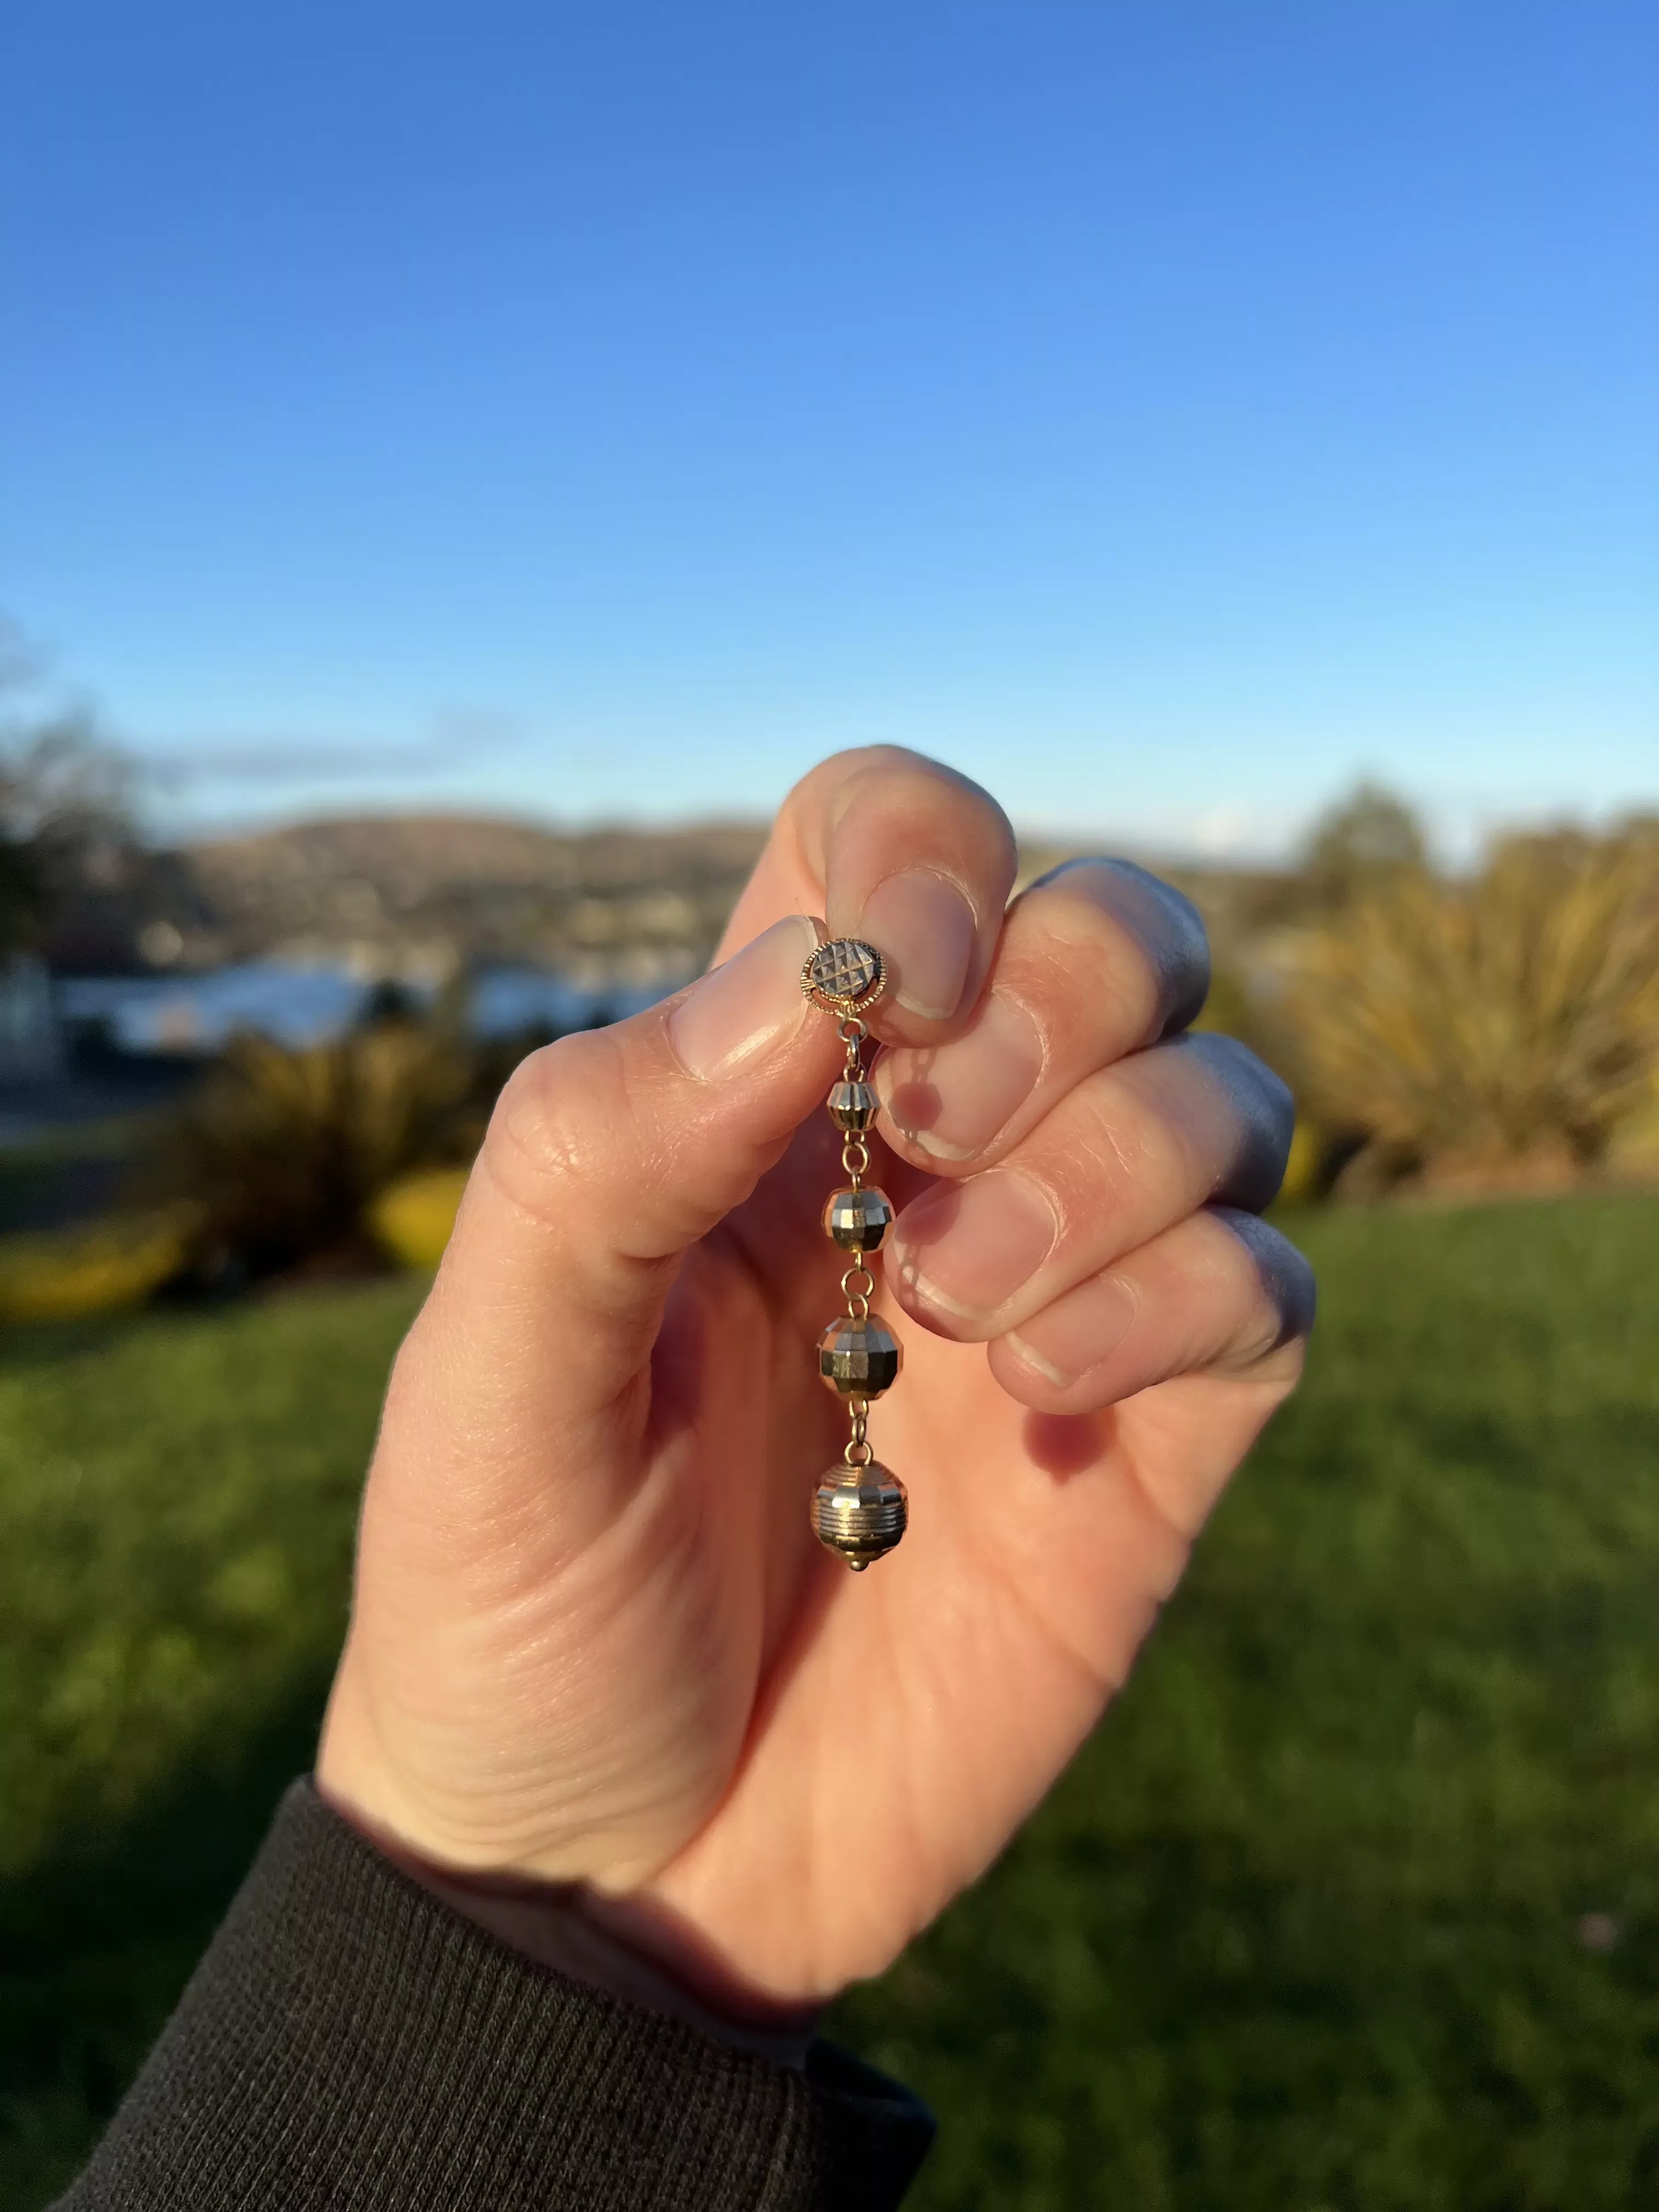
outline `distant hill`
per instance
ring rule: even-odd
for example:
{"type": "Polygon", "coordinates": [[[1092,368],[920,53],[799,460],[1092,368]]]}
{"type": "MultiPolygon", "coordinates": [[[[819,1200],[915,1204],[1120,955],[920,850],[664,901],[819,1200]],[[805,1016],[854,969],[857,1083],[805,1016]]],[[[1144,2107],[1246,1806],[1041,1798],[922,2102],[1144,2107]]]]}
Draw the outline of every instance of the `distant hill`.
{"type": "Polygon", "coordinates": [[[596,981],[648,981],[704,963],[765,840],[762,824],[719,823],[661,830],[611,828],[570,834],[490,817],[415,815],[323,820],[192,845],[184,853],[206,923],[181,932],[180,955],[194,963],[275,953],[295,957],[342,956],[387,972],[447,972],[464,961],[530,959],[586,973],[596,981]]]}
{"type": "Polygon", "coordinates": [[[570,834],[510,818],[467,815],[410,815],[322,819],[234,837],[200,841],[187,848],[203,871],[228,884],[356,878],[400,883],[412,897],[459,881],[521,882],[598,888],[635,884],[668,872],[726,878],[750,869],[764,842],[765,825],[753,823],[713,823],[654,830],[619,824],[570,834]]]}
{"type": "MultiPolygon", "coordinates": [[[[136,967],[204,969],[263,957],[348,963],[364,975],[441,981],[465,965],[519,962],[550,967],[592,988],[673,984],[705,965],[765,841],[765,825],[738,820],[658,830],[617,826],[568,833],[509,818],[459,814],[410,814],[322,819],[157,852],[133,848],[111,874],[85,886],[50,951],[59,973],[136,967]]],[[[1218,943],[1240,948],[1271,921],[1285,885],[1280,877],[1187,866],[1166,870],[1202,907],[1218,943]]],[[[1045,838],[1022,845],[1022,881],[1083,850],[1112,849],[1091,840],[1069,847],[1045,838]]]]}

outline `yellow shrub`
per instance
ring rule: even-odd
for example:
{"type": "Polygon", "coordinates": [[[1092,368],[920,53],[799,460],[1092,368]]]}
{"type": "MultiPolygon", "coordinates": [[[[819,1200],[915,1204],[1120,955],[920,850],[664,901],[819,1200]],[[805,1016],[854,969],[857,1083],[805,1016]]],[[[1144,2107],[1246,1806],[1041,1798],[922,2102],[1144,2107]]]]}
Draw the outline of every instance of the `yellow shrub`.
{"type": "Polygon", "coordinates": [[[1647,1181],[1659,1178],[1659,1063],[1656,1063],[1644,1096],[1617,1131],[1609,1153],[1617,1169],[1647,1181]]]}
{"type": "Polygon", "coordinates": [[[404,1177],[380,1193],[369,1209],[370,1224],[376,1237],[386,1251],[405,1267],[423,1271],[435,1270],[448,1241],[470,1170],[459,1167],[436,1169],[404,1177]]]}
{"type": "Polygon", "coordinates": [[[1404,871],[1309,937],[1297,953],[1284,1002],[1314,1109],[1330,1124],[1368,1132],[1376,1146],[1408,1163],[1459,1171],[1531,1161],[1570,1169],[1597,1159],[1647,1094],[1659,1046],[1659,905],[1652,856],[1636,847],[1565,838],[1516,841],[1470,882],[1444,882],[1423,872],[1404,871]]]}
{"type": "Polygon", "coordinates": [[[1302,1115],[1297,1117],[1279,1194],[1280,1200],[1292,1204],[1308,1200],[1319,1194],[1325,1145],[1322,1133],[1302,1115]]]}
{"type": "Polygon", "coordinates": [[[0,1239],[0,1320],[27,1321],[75,1318],[139,1302],[179,1272],[186,1256],[191,1222],[179,1209],[139,1216],[116,1218],[63,1230],[17,1234],[0,1239]]]}
{"type": "Polygon", "coordinates": [[[237,1253],[258,1273],[324,1254],[351,1251],[366,1242],[367,1215],[375,1194],[403,1175],[456,1158],[468,1146],[465,1131],[471,1062],[449,1040],[410,1024],[387,1024],[322,1045],[291,1050],[258,1037],[235,1039],[210,1079],[182,1107],[157,1144],[150,1183],[158,1196],[190,1200],[200,1211],[202,1248],[237,1253]]]}

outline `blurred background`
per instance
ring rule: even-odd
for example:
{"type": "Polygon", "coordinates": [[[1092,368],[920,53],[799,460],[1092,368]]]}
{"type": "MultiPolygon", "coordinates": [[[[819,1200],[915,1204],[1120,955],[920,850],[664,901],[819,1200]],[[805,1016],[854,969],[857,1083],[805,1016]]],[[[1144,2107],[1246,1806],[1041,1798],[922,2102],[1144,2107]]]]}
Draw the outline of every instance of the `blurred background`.
{"type": "Polygon", "coordinates": [[[387,1362],[440,1252],[495,1090],[526,1049],[652,1002],[705,963],[781,796],[825,751],[884,740],[933,751],[994,789],[1020,830],[1024,872],[1102,848],[1164,869],[1205,910],[1217,952],[1212,1013],[1282,1069],[1299,1103],[1284,1212],[1325,1284],[1309,1382],[1227,1503],[1129,1690],[1030,1832],[890,1976],[847,2001],[836,2032],[927,2094],[945,2123],[921,2211],[1378,2212],[1659,2205],[1659,36],[1638,0],[844,5],[828,16],[742,4],[211,6],[69,0],[0,19],[5,337],[0,391],[0,2209],[33,2212],[75,2172],[167,2009],[312,1736],[343,1620],[354,1504],[387,1362]]]}

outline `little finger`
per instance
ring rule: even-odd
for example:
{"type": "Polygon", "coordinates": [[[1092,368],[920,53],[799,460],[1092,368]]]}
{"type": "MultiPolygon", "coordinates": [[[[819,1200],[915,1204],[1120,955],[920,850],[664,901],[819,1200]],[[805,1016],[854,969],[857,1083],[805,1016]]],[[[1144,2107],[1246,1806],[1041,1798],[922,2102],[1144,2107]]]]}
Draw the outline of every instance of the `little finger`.
{"type": "Polygon", "coordinates": [[[1097,1411],[1174,1376],[1200,1372],[1262,1374],[1278,1361],[1292,1380],[1315,1314],[1315,1282],[1307,1260],[1279,1231],[1251,1213],[1215,1206],[1194,1214],[1084,1283],[1078,1285],[988,1348],[996,1380],[1018,1401],[1046,1413],[1078,1414],[1097,1411]]]}

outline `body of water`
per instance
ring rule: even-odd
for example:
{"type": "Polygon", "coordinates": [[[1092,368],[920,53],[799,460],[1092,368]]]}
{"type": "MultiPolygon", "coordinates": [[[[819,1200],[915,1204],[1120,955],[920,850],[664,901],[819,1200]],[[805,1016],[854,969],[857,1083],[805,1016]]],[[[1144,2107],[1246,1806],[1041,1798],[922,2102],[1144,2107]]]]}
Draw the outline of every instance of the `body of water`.
{"type": "MultiPolygon", "coordinates": [[[[292,1048],[323,1042],[342,1035],[362,1018],[377,987],[343,969],[266,961],[244,963],[199,975],[65,978],[53,987],[57,1013],[70,1026],[101,1025],[116,1048],[129,1054],[196,1056],[217,1052],[237,1033],[254,1033],[292,1048]]],[[[481,970],[469,985],[466,1025],[478,1037],[496,1037],[538,1030],[562,1031],[629,1015],[665,994],[663,987],[584,988],[551,972],[528,967],[505,966],[481,970]]],[[[416,1003],[432,1004],[434,990],[401,986],[416,1003]]]]}

